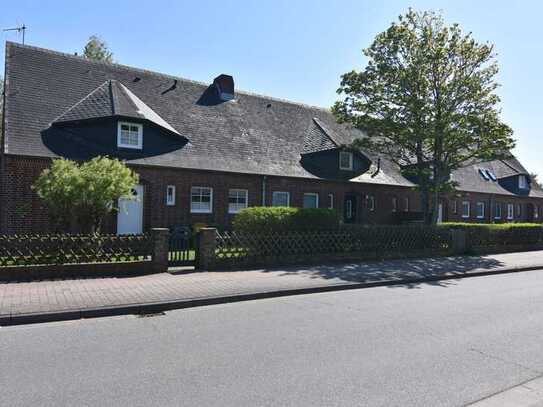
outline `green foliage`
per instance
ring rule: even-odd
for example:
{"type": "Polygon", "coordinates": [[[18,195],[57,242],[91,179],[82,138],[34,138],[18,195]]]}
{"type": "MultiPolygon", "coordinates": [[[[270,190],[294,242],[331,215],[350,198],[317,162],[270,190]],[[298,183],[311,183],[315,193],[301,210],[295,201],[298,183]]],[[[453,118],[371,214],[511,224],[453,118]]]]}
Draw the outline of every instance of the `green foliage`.
{"type": "Polygon", "coordinates": [[[437,225],[442,228],[459,229],[470,229],[493,230],[498,230],[521,229],[531,228],[542,229],[543,227],[541,224],[533,223],[510,223],[490,224],[476,223],[454,222],[445,222],[437,225]]]}
{"type": "Polygon", "coordinates": [[[536,245],[543,245],[543,228],[542,224],[526,223],[483,224],[461,223],[462,222],[454,223],[441,223],[439,227],[445,229],[461,229],[467,232],[468,246],[474,248],[496,247],[511,246],[536,245]]]}
{"type": "Polygon", "coordinates": [[[339,220],[337,212],[331,209],[308,209],[285,207],[252,207],[243,210],[234,217],[233,224],[234,230],[239,231],[258,233],[295,231],[310,230],[328,230],[337,229],[339,225],[339,220]]]}
{"type": "Polygon", "coordinates": [[[97,157],[89,161],[81,164],[65,159],[54,160],[50,168],[43,171],[33,186],[37,193],[45,202],[55,223],[64,229],[73,220],[85,231],[98,231],[105,216],[112,211],[118,210],[117,205],[119,198],[132,198],[132,190],[138,182],[138,176],[123,163],[118,160],[105,157],[97,157]]]}
{"type": "Polygon", "coordinates": [[[433,12],[417,12],[411,10],[385,31],[377,35],[371,46],[363,51],[369,62],[362,72],[353,71],[344,74],[338,92],[345,97],[334,105],[333,111],[340,122],[347,122],[366,132],[367,137],[356,141],[354,147],[367,148],[383,155],[404,168],[417,179],[423,200],[423,211],[427,220],[433,214],[433,223],[437,221],[437,205],[440,195],[456,187],[450,180],[450,173],[474,159],[488,160],[507,156],[514,145],[511,128],[501,121],[498,106],[500,99],[496,93],[498,68],[493,45],[475,42],[470,33],[465,34],[457,24],[447,26],[441,16],[433,12]]]}
{"type": "Polygon", "coordinates": [[[86,58],[98,61],[102,61],[110,63],[113,62],[113,54],[109,50],[107,44],[96,35],[92,35],[85,46],[83,53],[86,58]]]}

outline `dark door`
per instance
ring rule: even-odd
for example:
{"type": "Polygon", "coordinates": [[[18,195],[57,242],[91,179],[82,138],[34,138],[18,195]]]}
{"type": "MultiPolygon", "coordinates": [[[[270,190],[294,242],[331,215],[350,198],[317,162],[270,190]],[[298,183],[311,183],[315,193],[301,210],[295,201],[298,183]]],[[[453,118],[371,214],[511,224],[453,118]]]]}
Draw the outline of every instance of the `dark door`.
{"type": "Polygon", "coordinates": [[[356,201],[356,197],[353,195],[346,195],[344,201],[344,223],[354,223],[356,220],[356,207],[357,209],[356,201]]]}

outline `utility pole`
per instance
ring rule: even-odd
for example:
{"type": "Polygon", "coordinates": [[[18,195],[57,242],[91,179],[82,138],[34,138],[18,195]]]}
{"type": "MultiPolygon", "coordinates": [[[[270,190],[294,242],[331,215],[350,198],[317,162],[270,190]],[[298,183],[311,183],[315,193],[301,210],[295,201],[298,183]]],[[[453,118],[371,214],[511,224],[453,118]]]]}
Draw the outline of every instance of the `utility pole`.
{"type": "Polygon", "coordinates": [[[27,28],[24,24],[22,25],[17,27],[4,29],[2,31],[6,32],[9,31],[17,31],[17,33],[21,33],[22,31],[22,43],[24,46],[25,40],[25,32],[27,28]]]}

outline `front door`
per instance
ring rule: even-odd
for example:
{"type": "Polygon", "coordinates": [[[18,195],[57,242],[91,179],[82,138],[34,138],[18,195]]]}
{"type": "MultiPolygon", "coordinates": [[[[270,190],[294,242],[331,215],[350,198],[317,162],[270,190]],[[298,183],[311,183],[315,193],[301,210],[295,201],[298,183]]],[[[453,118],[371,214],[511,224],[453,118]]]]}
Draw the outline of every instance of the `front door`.
{"type": "Polygon", "coordinates": [[[344,205],[344,223],[354,223],[356,219],[356,196],[352,195],[347,195],[345,196],[344,205]]]}
{"type": "Polygon", "coordinates": [[[140,234],[143,230],[143,185],[137,185],[133,190],[134,199],[119,199],[119,210],[117,218],[117,234],[140,234]]]}

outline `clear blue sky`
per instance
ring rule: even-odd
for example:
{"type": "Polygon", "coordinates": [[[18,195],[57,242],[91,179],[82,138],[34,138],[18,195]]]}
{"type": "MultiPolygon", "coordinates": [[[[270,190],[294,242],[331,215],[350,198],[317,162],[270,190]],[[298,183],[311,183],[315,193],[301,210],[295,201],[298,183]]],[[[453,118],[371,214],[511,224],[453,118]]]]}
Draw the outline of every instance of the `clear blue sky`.
{"type": "MultiPolygon", "coordinates": [[[[97,34],[107,41],[117,62],[207,82],[220,73],[230,73],[235,77],[237,88],[267,95],[328,107],[335,101],[340,74],[353,69],[360,69],[366,64],[360,50],[369,45],[374,37],[408,8],[441,10],[448,22],[458,22],[466,30],[472,31],[477,40],[494,42],[499,56],[503,119],[514,128],[517,141],[516,154],[530,171],[538,172],[543,178],[542,95],[543,37],[541,33],[543,2],[537,1],[425,1],[421,0],[403,1],[360,0],[344,1],[293,0],[251,1],[176,1],[96,0],[89,2],[72,1],[37,1],[17,0],[3,3],[0,15],[0,28],[10,27],[24,22],[28,27],[26,38],[28,44],[69,52],[80,51],[90,35],[97,34]]],[[[19,40],[15,33],[0,33],[2,40],[19,40]]],[[[0,60],[4,60],[4,47],[0,48],[0,60]]]]}

